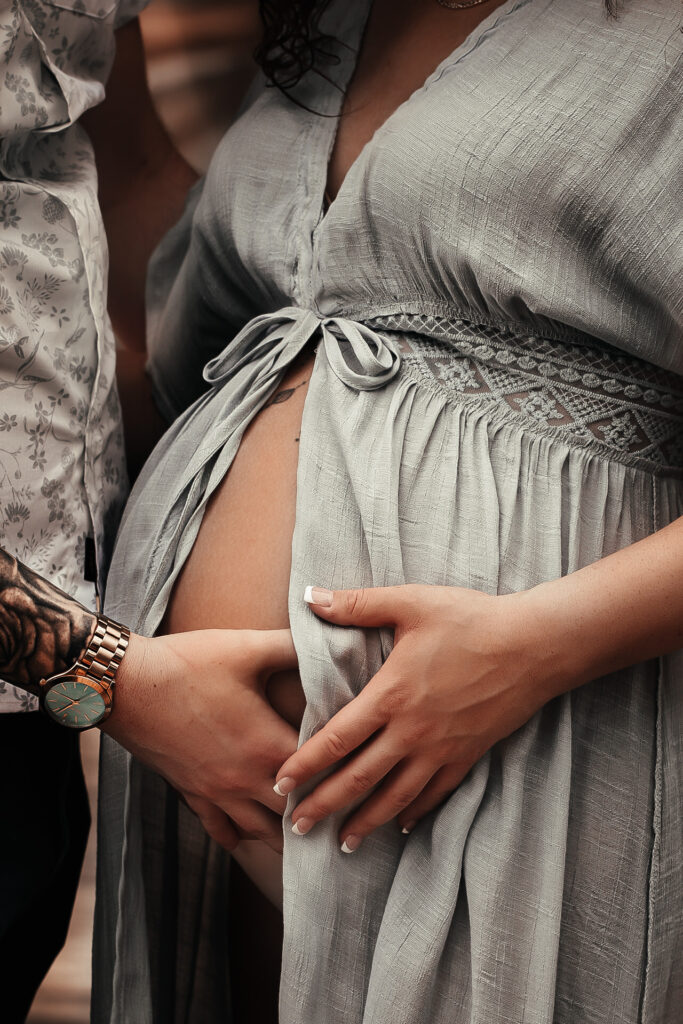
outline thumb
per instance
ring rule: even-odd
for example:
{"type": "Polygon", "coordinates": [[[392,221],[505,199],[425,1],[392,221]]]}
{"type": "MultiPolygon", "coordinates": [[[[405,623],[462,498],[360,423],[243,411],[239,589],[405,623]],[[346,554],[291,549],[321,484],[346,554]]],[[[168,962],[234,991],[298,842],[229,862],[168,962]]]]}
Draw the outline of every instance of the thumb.
{"type": "Polygon", "coordinates": [[[310,586],[305,589],[304,599],[318,616],[326,620],[337,624],[370,627],[378,627],[386,625],[396,625],[404,619],[411,606],[410,587],[402,586],[379,588],[367,588],[332,591],[315,586],[310,586]]]}
{"type": "Polygon", "coordinates": [[[274,672],[297,668],[298,660],[290,629],[280,629],[278,630],[258,630],[250,631],[253,644],[250,653],[252,666],[256,672],[267,671],[274,672]]]}

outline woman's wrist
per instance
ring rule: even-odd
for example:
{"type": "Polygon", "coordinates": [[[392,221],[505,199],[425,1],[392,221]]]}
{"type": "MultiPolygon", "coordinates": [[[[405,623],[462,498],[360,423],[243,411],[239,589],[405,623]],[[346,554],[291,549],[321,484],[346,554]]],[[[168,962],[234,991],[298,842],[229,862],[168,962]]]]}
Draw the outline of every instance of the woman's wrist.
{"type": "Polygon", "coordinates": [[[585,683],[601,674],[600,666],[604,659],[604,636],[597,635],[589,619],[582,612],[580,600],[573,586],[566,585],[569,577],[563,577],[557,580],[545,582],[513,596],[519,599],[519,608],[528,625],[527,632],[530,647],[527,653],[531,669],[544,702],[585,683]]]}
{"type": "Polygon", "coordinates": [[[583,682],[587,666],[579,664],[574,646],[568,642],[562,626],[560,609],[561,597],[552,588],[552,584],[544,584],[529,589],[492,598],[493,625],[489,630],[492,653],[498,656],[501,664],[514,665],[515,687],[520,690],[520,700],[538,709],[555,697],[583,682]]]}
{"type": "Polygon", "coordinates": [[[535,642],[540,645],[539,659],[546,666],[548,691],[556,695],[608,674],[672,651],[683,645],[683,522],[682,518],[654,534],[561,578],[541,584],[519,595],[526,617],[535,623],[535,642]]]}

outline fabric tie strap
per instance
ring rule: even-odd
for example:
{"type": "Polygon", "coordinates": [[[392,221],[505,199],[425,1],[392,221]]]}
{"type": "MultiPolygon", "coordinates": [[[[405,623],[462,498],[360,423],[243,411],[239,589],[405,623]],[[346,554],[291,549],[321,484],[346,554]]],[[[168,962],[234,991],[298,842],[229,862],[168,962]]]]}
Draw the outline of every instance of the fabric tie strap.
{"type": "Polygon", "coordinates": [[[204,379],[211,385],[219,385],[245,365],[269,357],[267,375],[279,372],[294,359],[317,334],[321,337],[328,362],[338,378],[349,387],[361,391],[373,390],[383,387],[398,373],[401,358],[394,346],[379,334],[361,323],[338,316],[321,317],[313,311],[297,307],[287,307],[273,313],[259,316],[249,321],[223,352],[208,363],[204,370],[204,379]]]}

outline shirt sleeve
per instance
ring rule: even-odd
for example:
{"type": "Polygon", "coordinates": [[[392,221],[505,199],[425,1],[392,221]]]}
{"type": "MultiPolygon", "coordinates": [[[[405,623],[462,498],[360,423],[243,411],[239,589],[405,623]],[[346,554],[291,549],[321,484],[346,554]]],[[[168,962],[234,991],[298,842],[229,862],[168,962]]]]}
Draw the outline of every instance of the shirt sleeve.
{"type": "Polygon", "coordinates": [[[84,111],[98,104],[104,97],[104,88],[115,54],[115,30],[138,15],[149,0],[43,0],[42,4],[32,3],[0,4],[0,66],[3,70],[0,110],[0,174],[11,177],[6,161],[17,164],[26,157],[21,152],[28,138],[38,133],[61,132],[75,123],[84,111]]]}

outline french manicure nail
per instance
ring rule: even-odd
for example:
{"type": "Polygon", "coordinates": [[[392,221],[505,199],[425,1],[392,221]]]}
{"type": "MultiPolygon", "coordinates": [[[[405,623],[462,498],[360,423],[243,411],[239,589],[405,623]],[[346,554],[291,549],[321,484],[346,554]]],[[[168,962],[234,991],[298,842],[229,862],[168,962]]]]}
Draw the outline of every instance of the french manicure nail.
{"type": "Polygon", "coordinates": [[[290,777],[284,777],[276,782],[273,789],[276,794],[282,796],[286,796],[296,788],[296,783],[294,779],[290,777]]]}
{"type": "Polygon", "coordinates": [[[314,821],[312,819],[305,817],[300,817],[293,825],[291,830],[295,835],[302,836],[306,835],[314,825],[314,821]]]}
{"type": "Polygon", "coordinates": [[[354,852],[358,849],[362,841],[362,837],[354,835],[348,835],[341,846],[341,851],[346,854],[354,852]]]}
{"type": "Polygon", "coordinates": [[[416,825],[416,821],[409,821],[402,829],[402,833],[406,835],[410,834],[416,825]]]}
{"type": "Polygon", "coordinates": [[[333,599],[333,592],[324,588],[317,587],[308,585],[304,593],[304,601],[309,604],[313,604],[322,607],[331,607],[333,599]]]}

